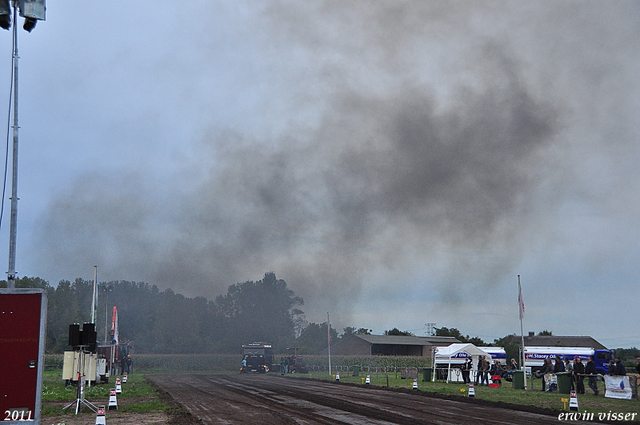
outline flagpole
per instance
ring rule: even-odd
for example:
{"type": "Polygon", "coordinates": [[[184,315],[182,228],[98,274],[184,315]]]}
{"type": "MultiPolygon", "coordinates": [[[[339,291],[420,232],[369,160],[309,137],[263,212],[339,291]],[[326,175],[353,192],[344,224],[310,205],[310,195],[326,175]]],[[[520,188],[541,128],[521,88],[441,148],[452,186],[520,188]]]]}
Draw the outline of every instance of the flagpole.
{"type": "Polygon", "coordinates": [[[331,360],[331,344],[330,327],[329,312],[327,312],[327,318],[328,338],[328,352],[329,372],[330,377],[332,373],[331,360]]]}
{"type": "Polygon", "coordinates": [[[521,331],[521,338],[522,356],[521,360],[524,374],[524,389],[527,390],[527,381],[525,359],[525,351],[524,336],[523,327],[524,305],[524,301],[523,303],[521,284],[520,275],[518,275],[518,296],[519,312],[521,331]]]}
{"type": "Polygon", "coordinates": [[[96,318],[97,300],[98,296],[97,291],[97,265],[95,265],[94,268],[94,274],[93,295],[92,299],[91,316],[91,323],[96,323],[96,318]]]}

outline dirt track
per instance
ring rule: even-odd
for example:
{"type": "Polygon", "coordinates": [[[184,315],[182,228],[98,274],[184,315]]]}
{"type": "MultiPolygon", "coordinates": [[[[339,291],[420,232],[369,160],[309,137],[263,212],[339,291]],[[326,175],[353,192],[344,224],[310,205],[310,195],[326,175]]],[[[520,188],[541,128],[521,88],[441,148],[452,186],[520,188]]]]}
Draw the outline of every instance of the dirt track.
{"type": "Polygon", "coordinates": [[[167,392],[193,415],[204,423],[247,424],[399,424],[407,425],[418,424],[558,424],[558,415],[552,415],[501,407],[475,399],[467,401],[428,396],[424,393],[410,390],[393,390],[350,385],[326,381],[316,381],[269,375],[251,374],[247,375],[215,375],[153,376],[149,378],[167,392]]]}

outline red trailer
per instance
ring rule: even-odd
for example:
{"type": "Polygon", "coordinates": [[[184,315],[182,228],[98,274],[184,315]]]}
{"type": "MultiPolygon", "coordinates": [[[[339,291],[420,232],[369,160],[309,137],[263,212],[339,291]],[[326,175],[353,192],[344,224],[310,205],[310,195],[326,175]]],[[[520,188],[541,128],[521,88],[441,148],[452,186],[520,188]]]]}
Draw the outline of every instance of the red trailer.
{"type": "Polygon", "coordinates": [[[4,384],[0,387],[0,422],[8,424],[40,424],[46,326],[47,300],[45,291],[41,289],[21,289],[0,289],[0,350],[2,357],[0,364],[0,375],[4,384]]]}

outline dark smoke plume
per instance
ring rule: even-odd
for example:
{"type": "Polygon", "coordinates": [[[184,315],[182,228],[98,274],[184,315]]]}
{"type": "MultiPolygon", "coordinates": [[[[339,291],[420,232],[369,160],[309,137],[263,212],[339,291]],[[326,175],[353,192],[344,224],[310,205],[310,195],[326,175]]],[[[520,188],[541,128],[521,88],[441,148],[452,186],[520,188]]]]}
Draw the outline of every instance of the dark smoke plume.
{"type": "MultiPolygon", "coordinates": [[[[319,322],[329,308],[348,322],[350,304],[362,293],[379,286],[374,277],[377,270],[401,276],[405,270],[422,270],[446,258],[442,279],[424,281],[445,304],[457,305],[463,296],[462,283],[487,288],[513,272],[512,267],[521,260],[521,237],[531,237],[543,214],[553,214],[564,189],[557,184],[569,174],[560,158],[568,143],[560,136],[571,117],[562,95],[547,89],[551,75],[537,76],[529,60],[500,35],[474,25],[475,20],[497,13],[521,19],[528,11],[498,10],[493,6],[469,7],[460,3],[382,2],[361,13],[356,6],[361,2],[324,2],[319,6],[275,2],[257,19],[279,66],[272,83],[274,105],[286,104],[286,130],[271,138],[216,125],[193,148],[200,160],[184,165],[184,174],[176,173],[164,187],[156,187],[153,177],[132,170],[124,174],[104,170],[80,179],[53,202],[43,222],[37,249],[42,267],[53,276],[72,279],[99,263],[102,279],[141,280],[188,295],[217,296],[233,283],[257,279],[271,270],[305,300],[305,309],[319,322]]],[[[557,23],[565,17],[550,12],[557,23]]],[[[543,21],[547,15],[540,13],[535,18],[543,21]]],[[[400,282],[391,291],[402,291],[400,282]]]]}

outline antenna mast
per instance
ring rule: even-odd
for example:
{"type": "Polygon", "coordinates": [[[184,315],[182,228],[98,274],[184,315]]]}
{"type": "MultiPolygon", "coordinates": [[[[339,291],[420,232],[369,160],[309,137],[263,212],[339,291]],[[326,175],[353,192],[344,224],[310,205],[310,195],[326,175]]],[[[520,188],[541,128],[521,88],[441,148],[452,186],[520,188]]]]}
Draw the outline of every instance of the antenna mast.
{"type": "Polygon", "coordinates": [[[15,264],[16,252],[17,218],[18,196],[17,197],[18,177],[18,143],[19,137],[18,114],[18,59],[17,24],[16,26],[17,16],[17,5],[18,1],[14,0],[13,15],[13,71],[14,75],[13,88],[13,142],[12,175],[12,188],[10,222],[10,235],[9,258],[7,284],[7,288],[15,288],[16,276],[15,264]]]}

